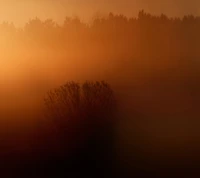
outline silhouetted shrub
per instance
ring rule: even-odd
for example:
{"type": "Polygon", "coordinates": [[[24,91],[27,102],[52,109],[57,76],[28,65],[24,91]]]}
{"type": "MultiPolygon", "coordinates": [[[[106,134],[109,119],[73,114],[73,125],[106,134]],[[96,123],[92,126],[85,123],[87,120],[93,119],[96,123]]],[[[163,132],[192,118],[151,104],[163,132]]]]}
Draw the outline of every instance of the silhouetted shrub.
{"type": "Polygon", "coordinates": [[[106,82],[102,81],[103,82],[86,82],[81,85],[75,82],[68,82],[64,85],[47,93],[47,97],[45,99],[45,104],[47,108],[47,113],[49,118],[51,119],[58,130],[64,132],[64,137],[67,139],[76,139],[71,137],[73,137],[75,133],[79,132],[80,136],[91,134],[93,132],[97,132],[98,128],[104,127],[111,124],[113,119],[115,106],[115,101],[112,89],[110,87],[106,82]]]}
{"type": "Polygon", "coordinates": [[[65,150],[65,154],[70,154],[70,166],[72,166],[74,161],[76,169],[80,169],[76,165],[82,163],[81,169],[86,169],[85,167],[92,169],[94,172],[95,167],[99,167],[103,166],[105,168],[110,163],[109,160],[111,161],[112,150],[110,149],[112,145],[112,135],[113,131],[112,129],[114,118],[114,114],[116,103],[113,92],[109,85],[103,81],[101,82],[86,82],[82,84],[79,84],[75,82],[68,82],[64,85],[54,90],[50,91],[45,99],[45,103],[47,108],[48,117],[52,120],[58,131],[65,150]]]}

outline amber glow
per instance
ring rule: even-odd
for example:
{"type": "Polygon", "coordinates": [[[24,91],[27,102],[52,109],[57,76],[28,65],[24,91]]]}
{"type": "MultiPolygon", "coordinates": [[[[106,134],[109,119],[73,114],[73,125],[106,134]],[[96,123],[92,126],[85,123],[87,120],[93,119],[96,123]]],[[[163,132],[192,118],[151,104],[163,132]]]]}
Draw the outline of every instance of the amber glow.
{"type": "MultiPolygon", "coordinates": [[[[108,146],[110,141],[102,128],[92,127],[101,125],[108,118],[107,113],[117,121],[109,131],[116,141],[120,156],[126,159],[125,163],[136,161],[133,166],[136,171],[144,170],[147,162],[147,168],[155,162],[160,166],[160,161],[165,165],[172,162],[174,166],[174,156],[181,157],[188,156],[188,152],[195,152],[194,156],[199,155],[199,121],[200,115],[199,110],[200,92],[200,15],[200,2],[196,0],[102,0],[0,0],[0,157],[4,165],[4,158],[10,168],[10,157],[17,166],[21,160],[23,165],[32,162],[39,170],[45,164],[50,167],[61,167],[60,158],[63,154],[65,162],[68,156],[66,151],[68,147],[67,139],[76,145],[75,135],[85,135],[86,139],[90,140],[90,134],[95,133],[97,137],[91,138],[96,143],[86,143],[102,150],[99,145],[108,146]],[[95,140],[98,136],[98,130],[108,142],[102,144],[95,140]],[[108,103],[112,103],[112,107],[105,107],[108,103]],[[104,118],[102,123],[95,120],[104,118]],[[91,129],[87,134],[87,127],[91,129]],[[116,135],[112,135],[113,129],[116,135]]],[[[33,166],[29,170],[38,171],[33,166]]],[[[176,163],[182,162],[178,158],[176,163]]],[[[81,145],[84,141],[80,138],[81,145]]],[[[81,160],[85,163],[85,157],[81,160]]],[[[184,161],[188,163],[193,161],[184,161]]]]}

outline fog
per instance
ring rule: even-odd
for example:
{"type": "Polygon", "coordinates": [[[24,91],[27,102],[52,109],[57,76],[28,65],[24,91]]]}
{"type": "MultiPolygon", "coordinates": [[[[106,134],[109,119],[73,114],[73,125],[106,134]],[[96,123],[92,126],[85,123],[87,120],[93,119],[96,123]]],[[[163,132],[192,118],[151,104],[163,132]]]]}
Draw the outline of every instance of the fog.
{"type": "Polygon", "coordinates": [[[67,17],[62,25],[59,25],[51,19],[43,20],[36,18],[27,22],[24,28],[16,28],[13,24],[5,23],[0,25],[1,40],[0,65],[0,112],[2,127],[6,132],[14,127],[24,132],[34,135],[29,137],[34,140],[39,131],[46,121],[44,117],[44,99],[48,91],[58,87],[69,81],[76,81],[80,83],[87,81],[105,80],[110,84],[115,94],[119,108],[118,113],[119,120],[117,130],[117,137],[120,154],[131,162],[135,154],[130,154],[136,150],[143,156],[150,159],[169,161],[175,157],[180,157],[177,161],[186,157],[193,158],[190,154],[199,150],[198,135],[199,116],[198,105],[200,97],[199,92],[199,44],[199,38],[200,18],[195,16],[185,16],[181,18],[169,18],[164,15],[156,16],[140,11],[137,17],[129,18],[123,15],[116,15],[111,13],[106,17],[96,17],[91,24],[84,23],[78,18],[67,17]]]}

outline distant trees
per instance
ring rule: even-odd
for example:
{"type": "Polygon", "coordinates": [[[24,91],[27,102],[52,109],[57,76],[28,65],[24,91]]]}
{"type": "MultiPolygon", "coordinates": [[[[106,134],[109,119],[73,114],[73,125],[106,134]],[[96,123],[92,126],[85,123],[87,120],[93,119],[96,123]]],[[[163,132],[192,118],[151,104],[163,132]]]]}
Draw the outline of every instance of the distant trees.
{"type": "MultiPolygon", "coordinates": [[[[39,50],[45,49],[62,51],[64,54],[65,50],[67,52],[63,55],[70,56],[71,52],[76,50],[76,54],[87,55],[86,58],[94,52],[102,54],[103,57],[107,57],[106,55],[111,55],[108,57],[138,58],[159,58],[160,60],[164,57],[182,58],[190,56],[195,58],[200,57],[199,42],[200,37],[199,33],[200,25],[200,17],[191,15],[187,15],[181,18],[177,17],[170,18],[163,14],[158,16],[147,13],[143,10],[138,13],[138,17],[130,18],[123,15],[110,13],[107,17],[97,17],[89,24],[83,22],[77,17],[71,18],[67,16],[62,25],[50,19],[44,20],[37,18],[31,20],[20,30],[15,27],[11,24],[7,23],[0,24],[0,32],[1,36],[5,36],[4,34],[9,32],[8,36],[14,36],[16,40],[15,39],[16,48],[38,47],[39,50]]],[[[13,42],[13,38],[9,38],[13,42]]],[[[26,49],[21,50],[25,51],[26,49]]]]}

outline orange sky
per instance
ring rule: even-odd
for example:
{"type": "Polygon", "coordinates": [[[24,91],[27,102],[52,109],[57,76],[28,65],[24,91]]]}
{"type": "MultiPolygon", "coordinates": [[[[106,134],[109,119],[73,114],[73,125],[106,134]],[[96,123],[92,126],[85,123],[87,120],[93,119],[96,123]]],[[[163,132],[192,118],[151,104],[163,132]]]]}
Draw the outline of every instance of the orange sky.
{"type": "Polygon", "coordinates": [[[60,22],[64,19],[65,15],[70,15],[68,16],[76,15],[81,16],[82,19],[86,20],[92,17],[95,13],[99,12],[106,15],[109,11],[116,13],[122,13],[129,16],[136,16],[140,9],[145,9],[145,11],[153,13],[158,14],[162,12],[167,14],[171,16],[181,16],[184,14],[189,14],[191,13],[196,14],[200,14],[200,1],[196,0],[0,0],[0,21],[13,21],[17,25],[23,25],[28,19],[33,18],[37,16],[43,19],[52,18],[60,22]]]}

